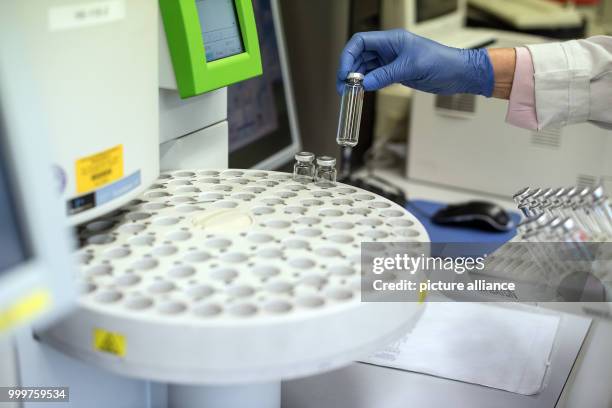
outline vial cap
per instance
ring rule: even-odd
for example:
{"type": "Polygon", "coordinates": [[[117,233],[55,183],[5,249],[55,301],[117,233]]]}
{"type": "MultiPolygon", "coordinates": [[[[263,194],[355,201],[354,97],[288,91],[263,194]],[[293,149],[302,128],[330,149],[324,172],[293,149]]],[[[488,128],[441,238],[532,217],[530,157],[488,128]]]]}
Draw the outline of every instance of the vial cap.
{"type": "Polygon", "coordinates": [[[525,187],[513,195],[513,199],[519,199],[526,195],[530,190],[530,187],[525,187]]]}
{"type": "Polygon", "coordinates": [[[348,80],[355,80],[360,82],[364,80],[364,75],[358,72],[352,72],[348,74],[347,79],[348,80]]]}
{"type": "Polygon", "coordinates": [[[321,156],[317,158],[317,165],[322,166],[335,166],[336,162],[336,160],[334,157],[326,156],[321,156]]]}
{"type": "Polygon", "coordinates": [[[573,230],[575,226],[575,222],[570,218],[566,218],[561,224],[565,231],[569,231],[573,230]]]}
{"type": "Polygon", "coordinates": [[[600,185],[592,189],[591,193],[594,198],[597,199],[601,198],[604,194],[604,190],[602,186],[600,185]]]}
{"type": "Polygon", "coordinates": [[[590,188],[586,187],[580,191],[579,196],[582,198],[588,196],[590,192],[590,188]]]}
{"type": "Polygon", "coordinates": [[[559,227],[559,226],[563,225],[563,219],[562,219],[559,217],[555,217],[547,222],[546,224],[542,225],[542,228],[547,228],[545,227],[549,226],[554,229],[559,227]]]}
{"type": "Polygon", "coordinates": [[[295,159],[295,160],[301,162],[310,162],[314,161],[315,157],[314,153],[308,152],[300,152],[294,155],[295,159]]]}
{"type": "Polygon", "coordinates": [[[568,198],[572,198],[577,195],[580,191],[581,190],[577,187],[573,187],[568,190],[567,195],[568,198]]]}
{"type": "Polygon", "coordinates": [[[566,195],[572,190],[561,187],[553,191],[553,197],[559,198],[563,196],[564,195],[566,195]]]}

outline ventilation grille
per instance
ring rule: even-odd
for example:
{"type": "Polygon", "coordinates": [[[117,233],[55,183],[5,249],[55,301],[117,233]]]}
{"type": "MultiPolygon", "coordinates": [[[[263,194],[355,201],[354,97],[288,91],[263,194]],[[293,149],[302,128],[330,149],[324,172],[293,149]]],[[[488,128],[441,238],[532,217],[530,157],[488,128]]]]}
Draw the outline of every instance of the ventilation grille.
{"type": "Polygon", "coordinates": [[[597,177],[590,175],[583,174],[579,174],[577,177],[577,181],[576,182],[577,186],[581,188],[588,187],[593,187],[596,185],[597,181],[597,177]]]}
{"type": "Polygon", "coordinates": [[[561,145],[561,129],[553,128],[555,129],[548,129],[540,131],[536,131],[532,133],[531,140],[532,145],[534,146],[552,149],[559,149],[561,145]]]}
{"type": "Polygon", "coordinates": [[[454,111],[462,113],[475,113],[475,107],[476,95],[466,94],[457,94],[453,95],[436,95],[435,106],[438,109],[442,109],[450,111],[454,111]]]}

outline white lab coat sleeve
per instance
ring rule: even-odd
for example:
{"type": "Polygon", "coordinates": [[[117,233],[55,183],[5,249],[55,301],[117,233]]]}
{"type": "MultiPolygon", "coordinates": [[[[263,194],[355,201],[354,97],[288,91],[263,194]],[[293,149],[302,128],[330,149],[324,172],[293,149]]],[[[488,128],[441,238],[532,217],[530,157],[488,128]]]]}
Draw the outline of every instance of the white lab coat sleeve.
{"type": "Polygon", "coordinates": [[[584,40],[574,40],[565,42],[528,45],[534,65],[535,97],[538,129],[564,126],[570,124],[590,121],[596,125],[612,129],[612,36],[597,36],[584,40]]]}

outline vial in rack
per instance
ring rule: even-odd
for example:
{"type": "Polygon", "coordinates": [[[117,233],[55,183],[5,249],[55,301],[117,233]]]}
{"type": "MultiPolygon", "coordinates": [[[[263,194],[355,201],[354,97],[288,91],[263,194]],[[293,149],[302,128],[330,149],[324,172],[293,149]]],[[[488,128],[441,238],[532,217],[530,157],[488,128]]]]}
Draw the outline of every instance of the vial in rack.
{"type": "Polygon", "coordinates": [[[335,168],[336,160],[335,158],[328,156],[322,156],[317,158],[316,183],[321,186],[334,186],[336,182],[337,172],[335,168]]]}
{"type": "Polygon", "coordinates": [[[295,161],[293,175],[293,179],[298,182],[305,183],[312,182],[315,177],[315,154],[308,152],[300,152],[294,155],[295,161]]]}

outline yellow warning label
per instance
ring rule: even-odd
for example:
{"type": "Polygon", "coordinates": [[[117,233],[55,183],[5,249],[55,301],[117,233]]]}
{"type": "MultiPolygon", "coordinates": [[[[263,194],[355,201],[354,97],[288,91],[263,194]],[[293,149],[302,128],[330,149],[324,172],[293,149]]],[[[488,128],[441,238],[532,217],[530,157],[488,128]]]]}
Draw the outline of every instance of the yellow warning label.
{"type": "Polygon", "coordinates": [[[93,346],[95,350],[112,354],[122,357],[124,357],[126,352],[126,340],[124,335],[116,332],[110,332],[96,327],[93,331],[93,346]]]}
{"type": "Polygon", "coordinates": [[[36,289],[14,303],[5,309],[0,309],[0,333],[9,329],[14,326],[28,321],[40,313],[47,309],[51,302],[51,296],[48,290],[44,289],[36,289]]]}
{"type": "Polygon", "coordinates": [[[75,164],[77,194],[88,192],[106,184],[113,182],[122,178],[124,173],[123,146],[119,145],[105,151],[77,160],[75,164]]]}

